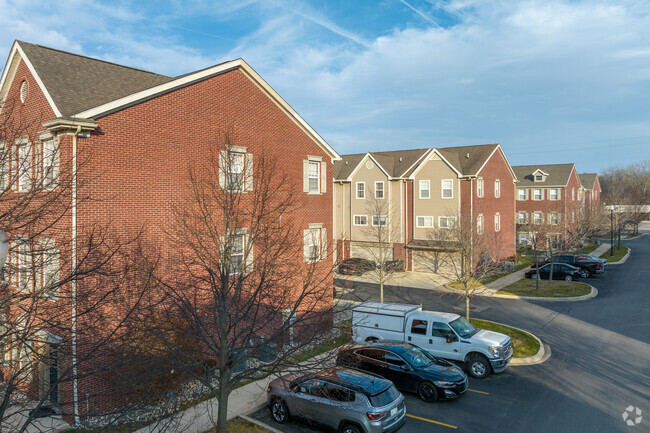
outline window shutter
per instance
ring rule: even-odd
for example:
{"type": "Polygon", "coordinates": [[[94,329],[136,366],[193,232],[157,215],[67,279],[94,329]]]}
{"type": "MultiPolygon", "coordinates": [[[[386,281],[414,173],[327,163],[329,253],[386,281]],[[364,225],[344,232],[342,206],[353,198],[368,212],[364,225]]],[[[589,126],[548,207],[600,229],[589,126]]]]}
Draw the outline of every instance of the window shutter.
{"type": "Polygon", "coordinates": [[[228,167],[228,151],[220,151],[219,160],[219,185],[221,189],[226,189],[226,174],[228,167]]]}
{"type": "Polygon", "coordinates": [[[59,184],[60,168],[60,141],[55,139],[54,144],[54,152],[52,166],[51,171],[52,169],[52,179],[53,179],[52,183],[51,188],[55,188],[59,184]]]}
{"type": "Polygon", "coordinates": [[[246,251],[245,270],[246,273],[251,272],[253,271],[254,255],[253,248],[253,243],[251,239],[250,235],[246,235],[245,238],[246,251]]]}
{"type": "Polygon", "coordinates": [[[4,191],[9,185],[9,180],[10,156],[9,149],[4,142],[0,142],[0,191],[4,191]]]}
{"type": "Polygon", "coordinates": [[[39,183],[41,182],[41,176],[43,164],[43,156],[42,158],[43,152],[42,153],[43,146],[43,142],[37,142],[35,146],[35,164],[34,177],[34,181],[38,187],[40,187],[39,183]]]}
{"type": "Polygon", "coordinates": [[[327,240],[327,233],[326,228],[322,228],[321,231],[321,260],[325,259],[327,256],[328,243],[327,240]]]}
{"type": "Polygon", "coordinates": [[[19,164],[17,154],[17,146],[12,146],[11,148],[10,159],[11,173],[10,177],[11,189],[17,192],[18,186],[18,182],[19,164]]]}
{"type": "Polygon", "coordinates": [[[303,192],[309,193],[309,179],[308,175],[309,171],[309,161],[307,160],[303,160],[303,192]]]}
{"type": "Polygon", "coordinates": [[[304,257],[304,262],[311,262],[310,257],[310,251],[309,247],[311,239],[310,237],[311,235],[311,230],[304,230],[304,245],[303,249],[304,257]]]}
{"type": "Polygon", "coordinates": [[[247,152],[245,159],[245,191],[253,191],[253,155],[247,152]]]}
{"type": "Polygon", "coordinates": [[[558,188],[558,196],[557,194],[558,200],[561,200],[561,190],[562,192],[561,188],[558,188]]]}
{"type": "Polygon", "coordinates": [[[321,193],[324,193],[323,194],[327,192],[327,163],[325,162],[321,162],[321,173],[320,171],[321,179],[321,193]]]}
{"type": "Polygon", "coordinates": [[[33,183],[33,160],[32,147],[31,143],[25,145],[26,150],[25,155],[26,162],[22,162],[25,164],[25,168],[27,172],[25,190],[31,190],[33,183]]]}

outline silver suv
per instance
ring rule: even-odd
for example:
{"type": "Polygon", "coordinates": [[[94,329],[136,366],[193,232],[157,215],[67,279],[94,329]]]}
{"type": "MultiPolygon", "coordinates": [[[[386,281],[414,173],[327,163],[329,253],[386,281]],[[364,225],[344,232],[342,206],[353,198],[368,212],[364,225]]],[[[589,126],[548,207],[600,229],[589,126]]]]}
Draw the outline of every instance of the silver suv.
{"type": "Polygon", "coordinates": [[[273,419],[279,423],[287,423],[291,417],[301,418],[314,423],[318,423],[342,433],[370,433],[393,432],[402,427],[405,421],[406,409],[403,396],[390,381],[375,375],[341,367],[335,367],[316,373],[298,377],[290,375],[273,380],[267,390],[267,400],[273,419]]]}

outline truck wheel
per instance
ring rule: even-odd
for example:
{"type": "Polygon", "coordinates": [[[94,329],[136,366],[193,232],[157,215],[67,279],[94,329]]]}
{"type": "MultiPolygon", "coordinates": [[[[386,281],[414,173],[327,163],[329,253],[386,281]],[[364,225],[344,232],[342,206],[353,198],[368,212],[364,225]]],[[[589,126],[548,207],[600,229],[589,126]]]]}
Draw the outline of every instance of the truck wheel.
{"type": "Polygon", "coordinates": [[[581,278],[588,278],[591,276],[591,272],[590,270],[585,268],[581,268],[580,273],[581,278]]]}
{"type": "Polygon", "coordinates": [[[436,401],[438,397],[436,388],[432,383],[427,381],[422,381],[418,386],[417,391],[418,397],[422,400],[426,402],[431,402],[436,401]]]}
{"type": "Polygon", "coordinates": [[[366,338],[365,342],[368,343],[374,343],[380,341],[375,337],[369,337],[367,338],[366,338]]]}
{"type": "Polygon", "coordinates": [[[572,281],[573,279],[574,278],[570,275],[566,275],[564,279],[566,280],[564,281],[572,281]]]}
{"type": "Polygon", "coordinates": [[[272,401],[270,408],[271,414],[274,421],[280,424],[287,423],[290,419],[290,415],[286,403],[281,399],[277,398],[272,401]]]}
{"type": "Polygon", "coordinates": [[[468,361],[468,372],[473,378],[483,379],[490,375],[491,369],[489,362],[484,356],[476,355],[471,357],[468,361]]]}

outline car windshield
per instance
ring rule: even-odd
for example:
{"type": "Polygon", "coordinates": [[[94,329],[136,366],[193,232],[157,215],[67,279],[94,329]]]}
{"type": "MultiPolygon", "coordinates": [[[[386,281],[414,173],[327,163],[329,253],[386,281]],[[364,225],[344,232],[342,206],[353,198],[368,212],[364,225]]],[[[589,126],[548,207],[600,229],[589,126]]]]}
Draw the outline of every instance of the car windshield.
{"type": "Polygon", "coordinates": [[[380,407],[385,406],[389,404],[399,398],[400,392],[396,389],[394,385],[392,385],[381,392],[377,394],[370,397],[370,401],[373,407],[380,407]]]}
{"type": "Polygon", "coordinates": [[[437,359],[426,351],[418,347],[412,346],[407,346],[401,355],[413,368],[417,368],[421,367],[435,363],[437,359]]]}
{"type": "Polygon", "coordinates": [[[449,323],[452,328],[460,337],[465,338],[469,337],[477,333],[479,331],[473,325],[463,318],[459,316],[459,318],[449,323]]]}

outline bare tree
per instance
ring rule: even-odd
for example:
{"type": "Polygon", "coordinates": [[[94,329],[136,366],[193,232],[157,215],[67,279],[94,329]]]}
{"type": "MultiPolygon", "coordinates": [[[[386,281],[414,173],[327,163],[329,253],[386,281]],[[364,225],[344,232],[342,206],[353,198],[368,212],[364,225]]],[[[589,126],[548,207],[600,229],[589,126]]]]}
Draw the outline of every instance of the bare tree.
{"type": "Polygon", "coordinates": [[[260,377],[287,368],[297,368],[296,355],[332,333],[332,277],[324,226],[308,225],[301,217],[302,201],[289,177],[276,162],[257,153],[254,159],[239,152],[232,134],[227,133],[222,142],[211,146],[205,160],[190,167],[186,201],[174,204],[174,217],[167,234],[173,253],[150,260],[150,273],[156,276],[157,291],[150,308],[139,312],[140,333],[147,337],[132,340],[131,347],[148,360],[157,359],[167,372],[173,370],[182,376],[179,381],[194,379],[220,401],[215,424],[218,432],[225,432],[229,394],[243,381],[260,377]]]}

